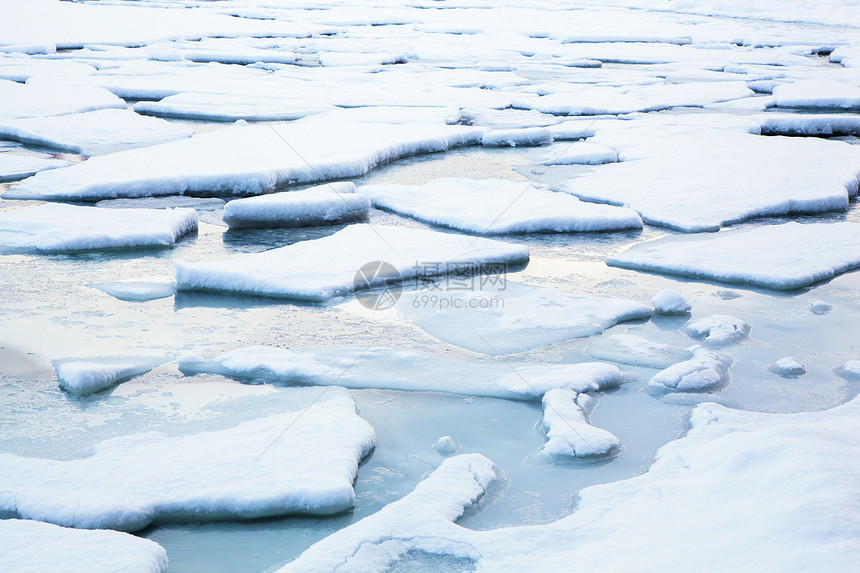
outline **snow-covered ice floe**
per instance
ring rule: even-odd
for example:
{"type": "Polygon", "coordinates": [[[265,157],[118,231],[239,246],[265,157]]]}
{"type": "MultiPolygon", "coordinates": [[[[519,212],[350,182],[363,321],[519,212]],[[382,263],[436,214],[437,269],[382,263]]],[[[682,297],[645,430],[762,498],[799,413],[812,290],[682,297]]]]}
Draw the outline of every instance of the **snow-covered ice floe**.
{"type": "Polygon", "coordinates": [[[188,126],[169,122],[156,118],[142,116],[128,110],[112,109],[103,109],[94,111],[57,116],[16,119],[5,119],[0,116],[0,136],[28,144],[47,147],[92,156],[131,148],[149,146],[192,136],[195,131],[188,126]]]}
{"type": "Polygon", "coordinates": [[[481,290],[458,291],[450,290],[439,295],[433,291],[404,294],[397,306],[405,318],[440,340],[483,354],[506,354],[519,352],[574,338],[583,338],[598,334],[620,322],[647,318],[651,316],[651,307],[628,299],[595,297],[558,289],[539,287],[507,281],[503,291],[489,283],[481,290]]]}
{"type": "Polygon", "coordinates": [[[54,82],[38,82],[22,84],[6,80],[0,80],[0,120],[19,118],[53,116],[111,108],[123,109],[127,106],[124,101],[106,89],[98,87],[64,85],[54,82]]]}
{"type": "Polygon", "coordinates": [[[847,210],[851,196],[856,195],[860,178],[860,148],[845,142],[819,139],[777,136],[767,137],[711,126],[670,125],[665,121],[675,116],[660,116],[663,122],[641,120],[621,122],[627,126],[599,129],[590,142],[611,147],[618,152],[619,162],[607,164],[551,186],[587,200],[627,206],[637,211],[645,222],[688,232],[712,231],[729,224],[755,217],[847,210]]]}
{"type": "Polygon", "coordinates": [[[172,142],[99,156],[69,168],[57,170],[52,178],[43,173],[22,181],[2,196],[7,199],[65,199],[88,200],[180,194],[213,195],[260,194],[291,184],[360,176],[377,166],[408,155],[442,151],[458,146],[480,143],[484,129],[442,124],[393,124],[362,122],[311,121],[307,118],[283,125],[237,125],[172,142]]]}
{"type": "Polygon", "coordinates": [[[681,330],[693,338],[700,339],[713,346],[722,346],[735,343],[748,337],[751,329],[750,325],[742,320],[728,315],[712,315],[691,322],[685,325],[681,330]]]}
{"type": "Polygon", "coordinates": [[[154,367],[164,362],[164,359],[148,357],[125,357],[121,358],[73,359],[56,360],[54,364],[58,378],[60,387],[69,393],[82,395],[94,393],[111,387],[123,380],[146,373],[154,367]]]}
{"type": "Polygon", "coordinates": [[[70,165],[68,161],[53,159],[46,159],[32,156],[9,153],[0,153],[0,183],[19,180],[45,170],[66,167],[70,165]]]}
{"type": "Polygon", "coordinates": [[[806,366],[797,359],[793,357],[784,357],[775,361],[768,365],[768,370],[783,377],[792,378],[801,376],[807,373],[806,366]]]}
{"type": "Polygon", "coordinates": [[[168,247],[173,245],[179,237],[197,229],[197,213],[192,209],[172,209],[166,210],[144,209],[107,209],[59,204],[46,204],[0,214],[0,252],[55,252],[144,247],[168,247]]]}
{"type": "Polygon", "coordinates": [[[0,537],[3,549],[0,553],[0,570],[18,573],[37,573],[54,572],[75,573],[114,573],[120,571],[131,573],[167,573],[168,560],[164,548],[152,541],[125,533],[105,530],[86,531],[61,527],[56,525],[29,520],[11,519],[0,519],[0,537]]]}
{"type": "Polygon", "coordinates": [[[635,335],[627,334],[619,334],[600,339],[586,349],[587,353],[593,358],[638,366],[656,368],[665,368],[679,361],[692,357],[692,349],[654,342],[635,335]]]}
{"type": "Polygon", "coordinates": [[[529,253],[526,247],[490,240],[409,228],[359,224],[349,226],[328,237],[302,242],[271,250],[220,261],[193,263],[176,260],[175,269],[177,290],[209,290],[320,302],[351,293],[358,289],[369,288],[456,272],[472,271],[479,273],[486,268],[514,266],[528,262],[529,253]],[[361,282],[356,280],[357,274],[367,263],[386,262],[393,271],[365,276],[361,282]]]}
{"type": "Polygon", "coordinates": [[[778,86],[774,88],[773,93],[775,107],[829,109],[860,110],[860,87],[825,79],[808,79],[778,86]]]}
{"type": "Polygon", "coordinates": [[[552,134],[549,129],[540,127],[532,127],[534,128],[511,129],[489,131],[482,137],[482,145],[486,147],[517,147],[546,145],[552,143],[552,134]]]}
{"type": "Polygon", "coordinates": [[[733,361],[730,357],[699,347],[694,349],[693,356],[689,359],[672,365],[658,373],[649,380],[648,388],[666,392],[671,391],[692,392],[713,390],[726,385],[729,381],[729,369],[733,361]]]}
{"type": "Polygon", "coordinates": [[[762,135],[825,136],[826,137],[837,136],[860,135],[860,115],[813,113],[808,114],[770,112],[753,117],[760,123],[762,135]]]}
{"type": "Polygon", "coordinates": [[[782,290],[801,288],[860,266],[860,224],[848,222],[803,224],[792,222],[783,224],[726,231],[714,234],[690,236],[671,236],[635,245],[626,251],[607,259],[607,265],[625,268],[782,290]]]}
{"type": "Polygon", "coordinates": [[[231,350],[206,359],[193,355],[180,358],[179,370],[187,375],[206,373],[222,375],[240,380],[291,385],[337,385],[355,389],[378,389],[445,392],[465,395],[524,400],[536,400],[551,389],[567,389],[578,393],[596,391],[619,386],[625,381],[624,375],[616,366],[595,362],[568,364],[540,364],[517,362],[467,361],[415,350],[337,348],[301,350],[256,346],[231,350]]]}
{"type": "Polygon", "coordinates": [[[670,289],[663,289],[650,300],[656,314],[675,315],[688,313],[692,307],[690,303],[678,292],[670,289]]]}
{"type": "Polygon", "coordinates": [[[223,220],[231,228],[288,227],[296,227],[333,224],[366,218],[370,209],[370,201],[366,195],[355,192],[355,184],[348,182],[335,182],[300,191],[284,192],[233,200],[224,205],[223,220]]]}
{"type": "Polygon", "coordinates": [[[837,374],[849,380],[860,380],[860,360],[850,360],[840,366],[836,369],[837,374]]]}
{"type": "MultiPolygon", "coordinates": [[[[418,485],[413,493],[315,544],[282,569],[281,573],[330,570],[337,567],[339,571],[382,571],[411,550],[471,559],[481,571],[570,571],[572,562],[586,570],[627,571],[634,561],[638,570],[657,571],[700,567],[703,562],[712,570],[778,571],[797,570],[834,571],[852,570],[860,554],[856,541],[860,520],[855,501],[860,494],[860,397],[850,402],[827,411],[792,414],[772,414],[730,409],[713,403],[704,403],[693,409],[689,434],[662,447],[646,473],[631,479],[588,487],[579,492],[579,501],[572,515],[551,523],[486,530],[469,529],[452,523],[487,486],[486,478],[477,480],[462,456],[451,458],[434,474],[418,485]],[[666,543],[667,532],[672,532],[674,542],[666,543]]],[[[489,479],[491,464],[486,460],[484,473],[489,479]]]]}
{"type": "Polygon", "coordinates": [[[587,142],[573,142],[571,143],[559,144],[549,147],[546,151],[549,158],[541,162],[544,165],[570,165],[574,164],[589,165],[599,165],[607,163],[613,163],[618,161],[618,156],[616,151],[606,146],[587,142]]]}
{"type": "Polygon", "coordinates": [[[545,187],[528,181],[515,181],[495,179],[442,178],[418,186],[385,184],[360,186],[359,192],[369,196],[374,206],[434,224],[480,234],[510,234],[514,233],[606,231],[643,228],[641,218],[632,209],[583,202],[567,194],[552,191],[545,187]]]}
{"type": "Polygon", "coordinates": [[[183,92],[165,97],[158,101],[142,101],[135,104],[134,111],[143,114],[163,117],[210,121],[280,121],[293,120],[335,109],[331,104],[311,101],[306,98],[298,99],[285,98],[279,93],[273,96],[246,94],[232,94],[183,92]]]}
{"type": "Polygon", "coordinates": [[[351,508],[354,498],[353,482],[359,462],[375,445],[374,429],[356,414],[354,399],[348,391],[332,387],[324,392],[293,388],[302,407],[292,411],[242,422],[235,427],[176,437],[153,433],[117,437],[100,443],[90,456],[68,460],[39,459],[0,453],[0,511],[23,517],[70,527],[92,529],[99,528],[136,531],[158,520],[201,521],[255,518],[289,514],[328,515],[351,508]],[[277,440],[287,427],[290,434],[277,440]]]}
{"type": "Polygon", "coordinates": [[[590,424],[586,417],[590,397],[570,390],[554,389],[547,392],[543,398],[543,424],[547,432],[547,441],[541,449],[541,453],[555,457],[591,458],[611,455],[619,450],[621,444],[617,437],[607,431],[590,424]]]}

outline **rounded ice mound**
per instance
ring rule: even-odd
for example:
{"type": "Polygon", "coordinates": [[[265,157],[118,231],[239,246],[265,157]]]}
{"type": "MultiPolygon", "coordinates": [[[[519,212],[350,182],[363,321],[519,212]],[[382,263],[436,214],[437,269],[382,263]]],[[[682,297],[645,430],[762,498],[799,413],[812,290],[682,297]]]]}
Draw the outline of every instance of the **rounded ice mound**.
{"type": "Polygon", "coordinates": [[[436,442],[433,447],[442,455],[446,456],[454,454],[461,446],[456,443],[450,436],[441,436],[436,442]]]}
{"type": "Polygon", "coordinates": [[[684,314],[690,311],[692,307],[690,303],[679,293],[670,289],[663,289],[651,299],[651,303],[657,314],[684,314]]]}
{"type": "Polygon", "coordinates": [[[850,380],[860,380],[860,360],[851,360],[836,368],[836,373],[843,378],[850,380]]]}
{"type": "Polygon", "coordinates": [[[784,357],[768,365],[767,370],[784,377],[798,377],[807,373],[806,367],[797,359],[792,357],[784,357]]]}
{"type": "Polygon", "coordinates": [[[813,313],[819,315],[823,315],[828,313],[834,309],[834,306],[824,301],[818,300],[812,300],[809,305],[809,310],[813,313]]]}
{"type": "Polygon", "coordinates": [[[727,289],[721,289],[715,292],[715,295],[724,300],[732,300],[741,297],[742,295],[733,290],[727,289]]]}

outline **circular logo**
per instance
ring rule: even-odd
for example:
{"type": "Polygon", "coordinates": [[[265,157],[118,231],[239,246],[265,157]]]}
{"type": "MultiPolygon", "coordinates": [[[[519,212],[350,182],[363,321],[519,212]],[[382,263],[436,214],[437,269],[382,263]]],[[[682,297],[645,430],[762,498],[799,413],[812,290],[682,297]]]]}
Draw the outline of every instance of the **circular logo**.
{"type": "Polygon", "coordinates": [[[394,266],[384,261],[373,261],[365,264],[357,271],[354,280],[354,287],[356,299],[364,306],[372,310],[385,310],[391,308],[397,303],[402,291],[402,275],[394,266]]]}

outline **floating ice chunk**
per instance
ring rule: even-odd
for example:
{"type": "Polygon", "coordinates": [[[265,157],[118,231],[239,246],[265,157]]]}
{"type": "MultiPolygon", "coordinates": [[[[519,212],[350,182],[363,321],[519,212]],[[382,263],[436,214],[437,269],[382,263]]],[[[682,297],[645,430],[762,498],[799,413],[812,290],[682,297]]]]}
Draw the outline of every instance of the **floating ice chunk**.
{"type": "Polygon", "coordinates": [[[751,329],[750,325],[735,317],[724,315],[713,315],[689,323],[681,329],[691,337],[703,339],[707,343],[716,346],[721,346],[735,343],[748,337],[751,329]]]}
{"type": "Polygon", "coordinates": [[[634,211],[625,208],[567,200],[569,195],[552,191],[543,186],[527,181],[514,181],[495,179],[444,178],[435,180],[420,186],[398,185],[367,185],[359,188],[359,192],[369,196],[375,207],[392,211],[434,224],[480,234],[604,231],[641,228],[641,221],[634,211]]]}
{"type": "Polygon", "coordinates": [[[576,142],[568,144],[563,144],[555,145],[547,149],[548,158],[541,163],[547,165],[568,165],[572,164],[597,165],[608,163],[613,163],[618,161],[617,153],[612,149],[602,145],[584,142],[576,142]]]}
{"type": "Polygon", "coordinates": [[[860,380],[860,360],[850,360],[836,369],[837,374],[849,380],[860,380]]]}
{"type": "Polygon", "coordinates": [[[64,85],[54,82],[43,82],[22,84],[0,79],[0,119],[52,116],[90,111],[107,108],[126,108],[125,102],[107,90],[99,87],[93,87],[64,85]]]}
{"type": "Polygon", "coordinates": [[[698,392],[712,390],[725,385],[729,380],[729,368],[733,361],[727,356],[699,347],[694,347],[694,352],[692,358],[672,365],[657,374],[648,381],[649,388],[664,391],[698,392]]]}
{"type": "Polygon", "coordinates": [[[177,290],[209,290],[287,298],[319,302],[352,293],[357,289],[377,286],[469,269],[476,271],[486,267],[523,264],[528,261],[528,248],[487,239],[480,239],[420,229],[360,224],[350,226],[330,236],[222,261],[190,263],[176,260],[175,267],[177,290]],[[363,266],[374,261],[384,261],[397,272],[376,274],[364,283],[356,284],[356,276],[363,266]]]}
{"type": "Polygon", "coordinates": [[[319,225],[329,225],[366,218],[370,209],[370,201],[366,195],[355,193],[355,184],[348,182],[336,182],[299,191],[285,192],[233,200],[224,207],[223,220],[230,228],[289,227],[299,227],[319,225]]]}
{"type": "Polygon", "coordinates": [[[586,349],[589,355],[597,359],[652,368],[665,368],[679,361],[692,357],[692,349],[652,342],[638,336],[627,334],[621,334],[598,340],[586,349]]]}
{"type": "Polygon", "coordinates": [[[860,46],[843,45],[838,47],[832,51],[829,57],[829,61],[833,63],[838,63],[845,67],[855,67],[860,66],[860,46]]]}
{"type": "Polygon", "coordinates": [[[535,146],[544,145],[552,143],[552,135],[549,129],[545,128],[538,127],[531,128],[500,130],[494,130],[487,133],[483,136],[482,145],[486,147],[512,147],[535,146]]]}
{"type": "Polygon", "coordinates": [[[89,156],[157,144],[188,137],[194,134],[194,130],[187,126],[139,115],[131,111],[116,109],[104,109],[93,111],[59,116],[17,119],[0,119],[0,136],[29,144],[59,149],[89,156]]]}
{"type": "Polygon", "coordinates": [[[833,136],[860,135],[860,116],[844,114],[808,114],[771,112],[755,116],[755,119],[760,122],[762,135],[822,136],[828,137],[833,136]]]}
{"type": "Polygon", "coordinates": [[[9,153],[0,153],[0,183],[8,181],[16,181],[35,174],[40,171],[62,167],[66,167],[70,165],[68,161],[53,159],[45,159],[32,156],[9,153]]]}
{"type": "Polygon", "coordinates": [[[742,295],[735,291],[728,289],[721,289],[716,291],[715,295],[724,300],[733,300],[741,297],[742,295]]]}
{"type": "Polygon", "coordinates": [[[171,279],[169,280],[156,281],[136,280],[116,281],[101,283],[94,283],[87,286],[100,290],[111,296],[120,300],[132,302],[144,302],[173,296],[175,292],[175,282],[171,279]]]}
{"type": "Polygon", "coordinates": [[[586,337],[598,334],[619,322],[648,318],[651,314],[650,307],[631,300],[588,296],[558,289],[537,287],[508,281],[503,290],[495,290],[494,283],[487,283],[482,291],[450,291],[440,294],[419,292],[401,297],[398,307],[406,318],[433,336],[446,342],[485,354],[506,354],[519,352],[570,339],[586,337]]]}
{"type": "Polygon", "coordinates": [[[198,120],[231,122],[242,119],[249,121],[269,121],[292,120],[336,109],[332,105],[303,98],[286,98],[280,93],[267,95],[183,92],[162,98],[158,101],[142,101],[135,104],[134,111],[138,113],[157,116],[198,120]]]}
{"type": "Polygon", "coordinates": [[[149,357],[127,357],[112,359],[67,359],[55,361],[54,365],[57,373],[60,387],[69,393],[82,395],[94,393],[112,387],[122,380],[146,373],[154,367],[163,362],[163,359],[156,359],[149,357]]]}
{"type": "Polygon", "coordinates": [[[571,562],[590,570],[627,571],[633,561],[637,570],[657,571],[694,568],[705,561],[710,569],[725,571],[852,570],[857,558],[856,530],[859,522],[853,501],[860,495],[856,461],[860,456],[860,398],[828,411],[793,414],[772,414],[730,409],[713,403],[704,403],[693,409],[689,434],[662,447],[647,472],[634,478],[582,489],[574,513],[553,523],[483,530],[470,529],[450,523],[472,497],[461,494],[453,504],[450,496],[468,486],[479,495],[480,486],[469,472],[460,472],[456,481],[424,480],[413,493],[311,546],[297,559],[283,568],[280,573],[311,571],[380,571],[411,549],[473,560],[480,571],[569,571],[571,562]],[[664,543],[667,531],[672,531],[676,542],[664,543]]]}
{"type": "Polygon", "coordinates": [[[0,523],[0,537],[3,541],[3,550],[0,554],[0,570],[20,573],[58,571],[69,573],[111,573],[122,571],[141,573],[167,573],[168,561],[165,550],[155,542],[125,533],[104,530],[87,531],[65,528],[32,520],[2,519],[0,523]]]}
{"type": "Polygon", "coordinates": [[[808,79],[775,87],[773,91],[775,107],[802,108],[831,109],[860,110],[860,87],[854,86],[831,80],[823,79],[808,79]]]}
{"type": "Polygon", "coordinates": [[[291,390],[306,399],[305,408],[244,422],[232,428],[176,437],[152,433],[113,438],[98,445],[92,456],[62,461],[0,454],[0,481],[6,494],[0,497],[0,511],[66,526],[91,529],[100,528],[136,531],[157,520],[203,521],[254,518],[290,514],[328,515],[342,511],[354,504],[353,483],[359,462],[376,444],[373,429],[355,413],[355,403],[348,391],[330,387],[323,395],[291,390]],[[287,428],[291,431],[285,439],[274,439],[287,428]]]}
{"type": "Polygon", "coordinates": [[[453,455],[461,446],[456,443],[450,436],[442,436],[434,444],[433,448],[442,455],[446,456],[453,455]]]}
{"type": "MultiPolygon", "coordinates": [[[[17,58],[7,57],[0,60],[0,79],[4,79],[22,83],[34,76],[73,76],[88,75],[96,72],[95,67],[80,62],[38,58],[17,58]]],[[[4,47],[0,47],[0,52],[4,51],[4,47]]]]}
{"type": "Polygon", "coordinates": [[[827,302],[818,300],[810,301],[809,307],[810,311],[815,314],[819,315],[823,315],[828,313],[834,309],[835,307],[827,302]]]}
{"type": "Polygon", "coordinates": [[[712,280],[721,282],[744,284],[780,290],[788,290],[804,287],[860,266],[860,224],[847,222],[810,224],[791,223],[727,231],[715,234],[691,236],[671,236],[635,245],[623,253],[607,259],[606,263],[611,266],[712,280]],[[767,257],[760,256],[763,249],[767,251],[767,257]]]}
{"type": "Polygon", "coordinates": [[[617,452],[621,445],[620,441],[609,432],[591,425],[586,418],[583,408],[577,403],[577,394],[569,390],[555,389],[547,392],[543,398],[543,423],[547,431],[547,440],[540,452],[551,456],[588,457],[606,456],[617,452]]]}
{"type": "Polygon", "coordinates": [[[345,565],[352,571],[383,571],[392,562],[410,550],[424,549],[432,553],[449,553],[455,544],[459,553],[468,550],[462,542],[446,543],[436,537],[449,527],[454,528],[453,522],[461,516],[465,510],[480,498],[496,477],[496,468],[492,462],[479,454],[465,454],[446,459],[430,476],[421,481],[410,494],[357,523],[345,528],[313,545],[294,561],[281,569],[281,573],[332,571],[345,565]],[[427,534],[430,544],[423,546],[422,537],[414,533],[420,530],[427,534]]]}
{"type": "Polygon", "coordinates": [[[241,125],[199,134],[187,139],[96,157],[70,168],[58,170],[52,178],[43,173],[23,181],[4,194],[4,198],[75,199],[87,200],[181,194],[260,194],[290,183],[301,183],[358,176],[380,165],[408,155],[446,150],[450,147],[478,143],[485,130],[457,125],[415,124],[381,124],[366,122],[314,122],[308,118],[283,125],[241,125]]]}
{"type": "Polygon", "coordinates": [[[0,252],[54,252],[143,247],[171,247],[178,238],[197,228],[197,213],[192,209],[172,209],[168,210],[140,209],[113,210],[60,204],[47,204],[0,214],[0,252]]]}
{"type": "Polygon", "coordinates": [[[783,377],[792,378],[801,376],[807,373],[806,367],[797,359],[792,357],[785,357],[780,359],[779,359],[768,365],[768,370],[783,377]]]}
{"type": "Polygon", "coordinates": [[[179,370],[187,375],[204,373],[217,374],[237,379],[281,384],[318,385],[324,386],[337,385],[355,389],[380,389],[441,392],[508,399],[535,400],[553,388],[569,389],[576,392],[595,391],[619,386],[624,380],[624,374],[613,365],[592,362],[572,364],[538,364],[507,361],[469,361],[449,358],[426,352],[373,348],[366,349],[338,348],[307,350],[295,350],[258,346],[232,350],[207,359],[191,356],[180,358],[179,370]]]}
{"type": "Polygon", "coordinates": [[[651,299],[651,303],[654,308],[655,313],[660,314],[672,315],[679,314],[686,314],[691,310],[692,306],[680,293],[670,289],[663,289],[651,299]]]}

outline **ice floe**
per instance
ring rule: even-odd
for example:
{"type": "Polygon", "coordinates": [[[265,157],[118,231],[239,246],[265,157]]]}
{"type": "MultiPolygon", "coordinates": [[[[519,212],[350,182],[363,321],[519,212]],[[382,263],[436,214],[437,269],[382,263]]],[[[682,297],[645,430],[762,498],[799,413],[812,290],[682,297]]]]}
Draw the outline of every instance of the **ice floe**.
{"type": "Polygon", "coordinates": [[[841,377],[851,380],[860,380],[860,360],[850,360],[837,368],[836,371],[841,377]]]}
{"type": "Polygon", "coordinates": [[[651,378],[648,384],[649,388],[662,391],[696,392],[717,389],[727,384],[729,380],[729,368],[733,362],[731,358],[716,352],[699,347],[694,347],[693,356],[689,359],[669,366],[651,378]]]}
{"type": "Polygon", "coordinates": [[[369,196],[374,206],[435,224],[479,234],[605,231],[642,228],[641,220],[635,212],[626,208],[582,202],[566,194],[554,192],[543,186],[527,181],[514,181],[494,179],[443,178],[419,186],[399,185],[366,185],[359,188],[359,192],[369,196]]]}
{"type": "Polygon", "coordinates": [[[113,359],[102,358],[96,359],[69,359],[57,360],[54,364],[61,388],[69,393],[82,395],[94,393],[112,387],[122,380],[145,373],[165,360],[148,357],[126,357],[113,359]]]}
{"type": "Polygon", "coordinates": [[[651,303],[654,308],[655,313],[660,314],[672,315],[688,313],[693,306],[678,292],[670,289],[663,289],[651,299],[651,303]]]}
{"type": "Polygon", "coordinates": [[[376,225],[359,224],[349,226],[331,236],[221,261],[195,262],[176,261],[175,268],[177,290],[208,290],[286,298],[318,302],[352,293],[357,290],[452,273],[471,271],[480,274],[486,268],[506,268],[527,262],[529,254],[526,247],[496,241],[442,233],[428,230],[376,225]],[[357,282],[357,274],[366,264],[385,262],[392,272],[368,275],[363,282],[357,282]]]}
{"type": "Polygon", "coordinates": [[[529,128],[501,130],[494,130],[487,133],[483,136],[482,145],[486,147],[512,147],[535,146],[546,145],[552,143],[552,135],[549,129],[537,127],[535,128],[529,128]]]}
{"type": "Polygon", "coordinates": [[[450,289],[446,292],[419,292],[403,295],[397,306],[404,317],[438,339],[477,352],[487,354],[511,354],[574,338],[581,338],[599,334],[619,322],[648,318],[652,314],[649,306],[628,299],[595,297],[558,289],[539,287],[507,281],[502,290],[498,282],[484,284],[482,288],[468,291],[450,289]]]}
{"type": "Polygon", "coordinates": [[[477,480],[473,458],[452,457],[409,495],[311,546],[299,558],[279,570],[283,573],[330,570],[355,571],[382,571],[411,550],[448,555],[470,560],[482,571],[569,571],[571,562],[588,569],[627,571],[633,559],[638,569],[655,571],[708,564],[709,568],[724,570],[851,570],[857,558],[856,535],[858,520],[854,504],[845,502],[858,497],[857,463],[845,463],[860,456],[860,398],[830,410],[795,414],[772,414],[730,409],[713,403],[704,403],[693,409],[689,434],[662,447],[647,472],[634,478],[582,489],[574,513],[553,523],[482,530],[465,528],[452,523],[489,484],[492,464],[482,458],[484,471],[477,480]],[[675,532],[677,543],[664,544],[667,531],[675,532]]]}
{"type": "Polygon", "coordinates": [[[787,290],[804,287],[860,266],[860,224],[848,222],[803,224],[792,222],[784,224],[725,231],[707,235],[667,237],[635,245],[626,251],[607,259],[606,263],[611,266],[776,289],[787,290]]]}
{"type": "Polygon", "coordinates": [[[160,280],[133,280],[113,281],[101,283],[93,283],[86,286],[97,289],[120,300],[132,302],[144,302],[173,296],[175,292],[175,284],[172,278],[160,280]]]}
{"type": "Polygon", "coordinates": [[[656,368],[665,368],[677,362],[692,357],[692,349],[653,342],[638,336],[629,334],[619,334],[600,339],[586,349],[587,353],[593,358],[638,366],[656,368]]]}
{"type": "Polygon", "coordinates": [[[190,92],[183,92],[162,98],[158,101],[142,101],[135,104],[134,111],[143,114],[164,117],[214,121],[234,121],[242,119],[248,121],[269,121],[292,120],[336,109],[332,105],[321,102],[310,101],[306,98],[285,98],[280,94],[276,97],[263,95],[190,92]]]}
{"type": "Polygon", "coordinates": [[[811,114],[768,112],[754,117],[761,124],[761,134],[766,135],[821,136],[828,137],[835,136],[860,135],[860,115],[815,113],[811,114]]]}
{"type": "Polygon", "coordinates": [[[433,446],[436,451],[442,455],[446,456],[453,455],[461,446],[454,441],[450,436],[442,436],[435,442],[433,446]]]}
{"type": "Polygon", "coordinates": [[[112,109],[103,109],[94,111],[57,116],[19,119],[0,119],[0,136],[28,144],[52,148],[92,156],[131,148],[148,146],[188,137],[194,134],[194,130],[188,126],[169,122],[156,118],[142,116],[128,110],[112,109]]]}
{"type": "Polygon", "coordinates": [[[53,116],[90,111],[108,108],[126,108],[125,102],[107,90],[99,87],[77,86],[68,86],[55,82],[43,82],[22,84],[6,80],[0,80],[0,120],[19,118],[53,116]]]}
{"type": "Polygon", "coordinates": [[[70,165],[68,161],[56,159],[48,159],[26,155],[10,153],[0,153],[0,182],[13,181],[19,180],[45,170],[66,167],[70,165]]]}
{"type": "Polygon", "coordinates": [[[825,79],[808,79],[775,87],[773,93],[775,107],[829,109],[860,110],[860,87],[825,79]]]}
{"type": "Polygon", "coordinates": [[[809,306],[809,310],[813,313],[819,315],[823,315],[828,313],[834,309],[834,305],[830,304],[825,301],[815,300],[810,302],[809,306]]]}
{"type": "Polygon", "coordinates": [[[173,245],[179,237],[196,229],[198,224],[197,213],[192,209],[170,209],[166,210],[144,209],[106,209],[59,204],[47,204],[0,214],[0,252],[10,253],[23,252],[54,252],[145,247],[168,247],[173,245]]]}
{"type": "Polygon", "coordinates": [[[359,176],[375,167],[408,155],[446,150],[455,146],[479,143],[484,129],[455,125],[419,124],[387,124],[363,122],[316,122],[299,120],[285,125],[238,125],[163,144],[98,156],[75,166],[58,170],[52,178],[43,173],[23,181],[4,194],[4,198],[89,200],[181,194],[259,194],[289,184],[359,176]]]}
{"type": "Polygon", "coordinates": [[[751,329],[750,325],[738,318],[727,315],[713,315],[692,321],[681,329],[692,338],[702,339],[708,344],[715,346],[721,346],[735,343],[748,337],[751,329]]]}
{"type": "Polygon", "coordinates": [[[206,359],[191,355],[179,359],[179,370],[187,375],[205,373],[221,375],[241,380],[289,385],[337,385],[355,389],[380,389],[442,392],[509,399],[530,400],[538,399],[551,389],[568,389],[577,393],[596,391],[619,386],[626,380],[623,374],[616,366],[594,362],[567,364],[539,364],[509,361],[470,361],[445,357],[422,351],[379,348],[339,348],[300,350],[255,346],[231,350],[206,359]]]}
{"type": "Polygon", "coordinates": [[[233,200],[224,205],[223,220],[230,228],[267,227],[298,227],[320,225],[327,225],[358,220],[366,218],[370,209],[370,200],[365,194],[355,193],[355,184],[347,182],[336,182],[299,191],[284,192],[233,200]]]}
{"type": "Polygon", "coordinates": [[[202,222],[223,226],[222,213],[225,201],[219,198],[214,198],[179,196],[165,196],[163,197],[148,197],[121,199],[110,199],[98,201],[95,205],[101,208],[124,209],[138,208],[155,209],[178,208],[192,208],[198,212],[198,220],[202,222]]]}
{"type": "Polygon", "coordinates": [[[116,437],[98,444],[91,456],[67,460],[40,459],[0,453],[0,512],[76,528],[136,531],[157,520],[200,521],[254,518],[288,514],[327,515],[352,507],[354,495],[352,484],[359,462],[375,444],[374,430],[356,414],[354,401],[348,391],[331,387],[322,395],[303,392],[303,408],[244,422],[235,427],[180,436],[153,433],[116,437]],[[290,433],[279,440],[287,428],[290,433]]]}
{"type": "Polygon", "coordinates": [[[561,144],[555,145],[547,149],[547,153],[548,159],[542,161],[542,165],[568,165],[572,164],[591,165],[599,165],[607,163],[613,163],[618,161],[617,152],[610,148],[602,145],[584,142],[574,142],[569,144],[561,144]]]}
{"type": "Polygon", "coordinates": [[[3,541],[3,550],[0,554],[0,570],[21,573],[59,572],[74,573],[110,573],[121,571],[132,573],[167,573],[168,559],[164,548],[152,541],[125,533],[105,530],[87,531],[67,528],[31,520],[0,519],[0,537],[3,541]]]}
{"type": "Polygon", "coordinates": [[[585,408],[580,403],[580,397],[585,397],[570,390],[555,389],[547,392],[543,398],[543,424],[547,432],[547,441],[541,449],[542,453],[551,456],[589,458],[610,455],[618,451],[621,445],[620,441],[609,432],[591,425],[586,418],[585,408]]]}
{"type": "Polygon", "coordinates": [[[783,377],[792,378],[801,376],[807,373],[807,370],[803,363],[792,357],[784,357],[775,361],[768,365],[768,370],[783,377]]]}

